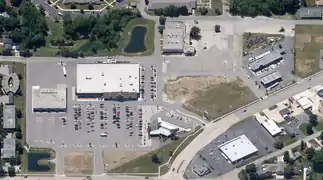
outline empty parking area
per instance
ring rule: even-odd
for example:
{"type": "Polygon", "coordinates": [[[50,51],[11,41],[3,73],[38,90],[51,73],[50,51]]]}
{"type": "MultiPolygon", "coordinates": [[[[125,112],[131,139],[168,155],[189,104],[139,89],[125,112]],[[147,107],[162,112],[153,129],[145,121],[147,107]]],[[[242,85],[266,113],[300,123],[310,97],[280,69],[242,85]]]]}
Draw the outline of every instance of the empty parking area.
{"type": "Polygon", "coordinates": [[[251,55],[244,56],[243,61],[243,67],[247,75],[253,82],[254,86],[255,86],[265,92],[271,93],[289,85],[293,83],[295,79],[293,74],[294,68],[294,55],[293,46],[294,42],[293,38],[286,37],[282,40],[272,45],[268,45],[264,47],[254,51],[251,55]]]}
{"type": "Polygon", "coordinates": [[[274,140],[258,122],[250,118],[239,123],[231,127],[224,133],[215,139],[197,154],[191,162],[185,173],[188,178],[199,178],[199,176],[191,170],[193,168],[199,165],[202,167],[204,166],[209,168],[210,172],[202,177],[207,178],[215,177],[230,171],[237,166],[244,164],[253,159],[258,158],[267,154],[275,150],[273,144],[274,144],[274,140]],[[246,159],[236,164],[232,164],[225,159],[218,147],[220,145],[243,134],[251,141],[258,150],[257,154],[246,159]]]}

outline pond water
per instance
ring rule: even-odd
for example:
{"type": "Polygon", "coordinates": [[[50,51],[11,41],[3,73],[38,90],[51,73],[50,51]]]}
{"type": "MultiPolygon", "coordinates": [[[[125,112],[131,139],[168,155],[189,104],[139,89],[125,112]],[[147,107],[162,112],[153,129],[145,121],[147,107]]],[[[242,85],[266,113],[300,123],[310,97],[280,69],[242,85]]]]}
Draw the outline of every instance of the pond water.
{"type": "Polygon", "coordinates": [[[124,52],[129,53],[136,53],[145,52],[147,49],[145,43],[145,37],[147,32],[147,28],[143,26],[137,26],[132,29],[131,38],[126,48],[124,48],[124,52]]]}
{"type": "Polygon", "coordinates": [[[50,171],[50,167],[46,165],[39,165],[38,162],[39,160],[46,159],[50,159],[50,157],[51,157],[49,153],[29,153],[28,156],[28,171],[37,172],[46,172],[50,171]]]}

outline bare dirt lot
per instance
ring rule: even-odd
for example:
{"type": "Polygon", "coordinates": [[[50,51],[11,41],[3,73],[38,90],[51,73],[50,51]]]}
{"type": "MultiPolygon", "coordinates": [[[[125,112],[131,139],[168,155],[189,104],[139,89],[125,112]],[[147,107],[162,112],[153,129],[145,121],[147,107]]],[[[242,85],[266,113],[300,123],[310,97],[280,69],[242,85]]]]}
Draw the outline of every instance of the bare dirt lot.
{"type": "Polygon", "coordinates": [[[249,88],[243,85],[242,81],[239,79],[229,79],[222,77],[182,77],[178,79],[173,81],[168,81],[165,85],[165,91],[168,96],[171,100],[179,101],[183,103],[183,107],[193,112],[202,116],[206,110],[210,119],[214,119],[221,116],[255,100],[256,98],[255,96],[249,88]]]}
{"type": "Polygon", "coordinates": [[[65,173],[70,174],[92,174],[93,170],[93,152],[69,152],[64,158],[65,166],[65,170],[64,168],[65,173]]]}
{"type": "Polygon", "coordinates": [[[320,51],[323,47],[323,26],[321,25],[296,25],[295,28],[295,74],[300,77],[304,78],[311,75],[316,73],[316,72],[320,71],[319,63],[320,59],[320,51]]]}
{"type": "Polygon", "coordinates": [[[148,153],[149,152],[139,151],[141,152],[130,151],[126,151],[112,152],[104,151],[102,154],[103,159],[105,166],[105,171],[109,172],[109,171],[118,167],[139,157],[143,155],[148,153]]]}

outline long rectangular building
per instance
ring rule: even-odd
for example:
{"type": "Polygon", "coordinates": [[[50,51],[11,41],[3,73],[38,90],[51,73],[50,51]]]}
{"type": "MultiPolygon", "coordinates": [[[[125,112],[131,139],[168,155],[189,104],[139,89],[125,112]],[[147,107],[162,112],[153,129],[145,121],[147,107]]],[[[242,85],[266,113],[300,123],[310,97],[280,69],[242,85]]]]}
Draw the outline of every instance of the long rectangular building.
{"type": "Polygon", "coordinates": [[[258,150],[248,138],[244,134],[240,136],[239,136],[220,145],[218,147],[224,154],[232,163],[238,162],[240,160],[253,155],[258,152],[258,150]]]}
{"type": "Polygon", "coordinates": [[[278,62],[283,59],[282,52],[280,51],[273,51],[269,53],[268,52],[264,53],[264,56],[262,56],[258,59],[257,59],[249,64],[250,69],[255,72],[260,70],[264,68],[269,66],[270,65],[278,62]]]}
{"type": "Polygon", "coordinates": [[[261,78],[261,83],[265,86],[267,87],[276,82],[281,81],[282,77],[280,74],[281,73],[279,73],[275,71],[275,72],[272,73],[265,76],[261,78]]]}
{"type": "Polygon", "coordinates": [[[139,64],[122,64],[117,63],[113,64],[77,64],[77,87],[76,92],[78,97],[85,98],[96,98],[113,99],[120,98],[133,99],[137,99],[139,95],[140,73],[140,68],[139,64]]]}

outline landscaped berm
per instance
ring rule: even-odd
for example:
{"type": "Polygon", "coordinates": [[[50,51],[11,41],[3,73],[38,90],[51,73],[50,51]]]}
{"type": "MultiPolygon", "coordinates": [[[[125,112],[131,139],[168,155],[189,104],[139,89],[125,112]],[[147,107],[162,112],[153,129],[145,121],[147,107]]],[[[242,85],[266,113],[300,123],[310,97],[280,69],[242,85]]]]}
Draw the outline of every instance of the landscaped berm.
{"type": "Polygon", "coordinates": [[[323,55],[320,55],[320,49],[323,49],[323,26],[321,25],[296,25],[295,28],[295,62],[294,66],[295,70],[295,74],[300,77],[303,78],[307,77],[320,71],[320,57],[323,55]]]}
{"type": "Polygon", "coordinates": [[[240,79],[230,79],[222,77],[182,77],[175,80],[168,81],[165,85],[165,91],[169,99],[173,101],[182,102],[184,108],[197,114],[203,116],[206,111],[210,120],[214,119],[228,113],[253,101],[256,100],[256,97],[250,89],[244,85],[240,79]]]}

